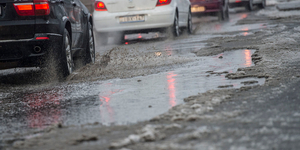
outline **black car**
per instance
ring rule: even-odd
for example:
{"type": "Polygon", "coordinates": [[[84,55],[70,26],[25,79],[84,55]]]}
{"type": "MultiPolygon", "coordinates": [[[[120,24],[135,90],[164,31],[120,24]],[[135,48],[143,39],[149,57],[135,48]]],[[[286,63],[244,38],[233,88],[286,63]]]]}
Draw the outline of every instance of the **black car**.
{"type": "Polygon", "coordinates": [[[82,4],[80,0],[0,0],[0,69],[4,69],[20,67],[35,67],[48,68],[46,67],[54,64],[58,74],[64,77],[68,76],[74,69],[74,60],[77,59],[81,60],[84,64],[92,62],[93,64],[95,61],[95,49],[94,45],[92,16],[86,7],[82,4]]]}

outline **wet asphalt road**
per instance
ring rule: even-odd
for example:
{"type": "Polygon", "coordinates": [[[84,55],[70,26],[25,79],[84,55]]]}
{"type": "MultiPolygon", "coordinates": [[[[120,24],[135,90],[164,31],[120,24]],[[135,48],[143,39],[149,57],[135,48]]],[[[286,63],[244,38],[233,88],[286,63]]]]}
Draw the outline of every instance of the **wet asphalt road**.
{"type": "Polygon", "coordinates": [[[134,56],[142,59],[150,56],[165,58],[152,61],[154,67],[158,64],[161,66],[155,74],[144,76],[134,76],[131,78],[122,79],[122,77],[104,80],[81,82],[72,81],[59,83],[56,81],[49,82],[42,77],[42,70],[35,68],[1,70],[0,75],[1,84],[0,87],[0,135],[0,139],[8,138],[13,134],[18,134],[26,132],[30,130],[37,130],[42,129],[53,124],[60,123],[64,125],[78,125],[97,122],[105,124],[123,124],[132,123],[149,119],[165,112],[170,108],[178,104],[183,103],[183,98],[212,89],[217,89],[221,87],[230,88],[238,88],[242,86],[244,81],[255,80],[255,84],[264,84],[264,79],[249,78],[238,80],[227,80],[222,72],[235,72],[238,68],[252,66],[251,56],[255,50],[249,49],[242,49],[224,53],[218,55],[203,57],[196,57],[193,52],[200,49],[205,46],[205,40],[214,37],[224,36],[251,35],[253,31],[269,27],[262,23],[256,24],[235,26],[234,24],[239,20],[247,17],[248,12],[231,13],[229,22],[219,22],[216,17],[193,18],[195,34],[191,35],[184,34],[174,40],[165,39],[162,34],[152,33],[148,35],[127,35],[128,41],[122,45],[113,45],[113,38],[109,39],[109,45],[105,46],[96,45],[97,53],[103,55],[113,48],[136,49],[132,51],[134,56]],[[180,64],[175,67],[170,67],[169,64],[180,64]],[[233,32],[229,34],[224,34],[224,32],[233,32]]]}

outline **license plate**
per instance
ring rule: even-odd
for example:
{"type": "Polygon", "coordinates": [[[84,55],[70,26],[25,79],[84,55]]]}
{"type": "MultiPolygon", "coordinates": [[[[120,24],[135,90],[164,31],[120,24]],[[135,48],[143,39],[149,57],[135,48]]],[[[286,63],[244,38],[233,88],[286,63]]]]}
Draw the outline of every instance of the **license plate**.
{"type": "Polygon", "coordinates": [[[191,12],[204,12],[205,11],[205,7],[201,6],[195,6],[191,8],[191,12]]]}
{"type": "Polygon", "coordinates": [[[133,16],[125,16],[119,17],[119,22],[121,23],[125,23],[140,22],[144,22],[145,20],[145,16],[143,15],[135,15],[133,16]]]}

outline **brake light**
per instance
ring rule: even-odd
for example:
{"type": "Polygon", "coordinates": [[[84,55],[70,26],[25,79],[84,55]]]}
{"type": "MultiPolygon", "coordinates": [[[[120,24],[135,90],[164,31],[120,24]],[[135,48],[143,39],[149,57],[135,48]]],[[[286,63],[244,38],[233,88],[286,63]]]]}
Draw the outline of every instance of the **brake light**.
{"type": "Polygon", "coordinates": [[[19,10],[25,11],[29,11],[33,10],[33,9],[32,5],[28,5],[24,4],[26,5],[19,5],[17,6],[19,10]]]}
{"type": "Polygon", "coordinates": [[[14,6],[18,15],[23,16],[33,16],[34,14],[34,10],[33,3],[17,3],[15,4],[14,5],[14,6]]]}
{"type": "Polygon", "coordinates": [[[33,3],[15,3],[14,5],[15,9],[18,14],[18,15],[23,16],[34,16],[49,15],[50,13],[50,9],[48,0],[34,0],[33,3]]]}
{"type": "Polygon", "coordinates": [[[36,40],[48,40],[50,38],[48,37],[36,37],[36,40]]]}
{"type": "Polygon", "coordinates": [[[37,16],[48,15],[50,14],[50,10],[49,3],[47,2],[41,2],[39,3],[35,3],[35,15],[37,16]]]}
{"type": "Polygon", "coordinates": [[[98,2],[95,2],[95,10],[98,11],[107,11],[107,9],[104,3],[100,1],[96,1],[98,2]]]}
{"type": "Polygon", "coordinates": [[[171,0],[158,0],[156,6],[160,6],[167,5],[171,3],[171,0]]]}

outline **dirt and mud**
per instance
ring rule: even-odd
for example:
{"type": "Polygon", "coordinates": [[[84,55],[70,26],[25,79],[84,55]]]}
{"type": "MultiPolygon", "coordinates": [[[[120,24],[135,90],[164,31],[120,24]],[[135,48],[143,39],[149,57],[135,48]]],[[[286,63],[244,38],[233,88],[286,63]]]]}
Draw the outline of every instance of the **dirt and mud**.
{"type": "MultiPolygon", "coordinates": [[[[138,150],[144,149],[155,150],[190,150],[194,149],[209,150],[228,149],[233,150],[264,149],[296,149],[300,147],[300,100],[299,86],[300,70],[299,59],[300,55],[299,46],[300,37],[299,28],[300,21],[293,18],[283,16],[276,18],[254,12],[248,14],[245,18],[237,22],[236,25],[263,23],[267,28],[242,31],[240,35],[235,32],[224,32],[219,36],[205,40],[205,47],[190,51],[199,57],[215,55],[227,51],[242,49],[253,49],[257,51],[251,56],[255,66],[240,68],[235,73],[223,72],[228,79],[234,79],[251,77],[266,78],[265,85],[246,86],[236,89],[227,89],[213,90],[184,98],[185,103],[177,105],[165,113],[146,121],[127,125],[115,125],[107,126],[97,123],[87,124],[80,126],[65,126],[59,123],[40,131],[35,131],[25,135],[16,134],[9,140],[3,141],[6,150],[19,149],[42,149],[46,150],[55,149],[105,149],[138,150]]],[[[94,65],[85,66],[68,78],[68,82],[81,82],[87,80],[102,80],[110,78],[127,78],[155,73],[165,70],[169,70],[182,64],[190,62],[198,58],[185,57],[178,55],[178,57],[171,57],[167,54],[154,55],[155,47],[150,48],[151,54],[139,53],[138,43],[135,49],[117,48],[112,49],[102,56],[97,56],[99,61],[94,65]],[[130,54],[137,54],[145,57],[135,57],[130,54]],[[179,64],[173,64],[174,60],[179,64]],[[91,78],[86,78],[87,74],[91,78]]],[[[201,25],[196,29],[201,31],[201,25]]],[[[244,83],[251,85],[251,81],[244,83]]],[[[273,9],[272,6],[265,9],[273,9]]],[[[214,73],[212,70],[206,73],[214,73]]]]}

